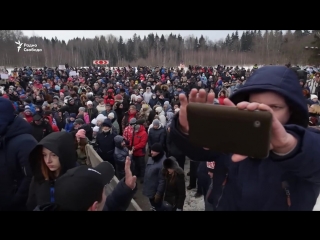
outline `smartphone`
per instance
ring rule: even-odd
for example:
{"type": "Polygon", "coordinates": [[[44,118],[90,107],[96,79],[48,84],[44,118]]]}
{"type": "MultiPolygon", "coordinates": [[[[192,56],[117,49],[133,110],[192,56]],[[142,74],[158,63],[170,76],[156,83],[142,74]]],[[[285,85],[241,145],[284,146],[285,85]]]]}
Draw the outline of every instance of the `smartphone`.
{"type": "Polygon", "coordinates": [[[268,157],[270,148],[270,144],[272,121],[272,114],[267,111],[256,111],[240,110],[235,107],[216,105],[197,103],[189,103],[187,107],[187,115],[189,126],[189,139],[191,143],[197,146],[207,148],[217,152],[238,154],[260,159],[268,157]]]}

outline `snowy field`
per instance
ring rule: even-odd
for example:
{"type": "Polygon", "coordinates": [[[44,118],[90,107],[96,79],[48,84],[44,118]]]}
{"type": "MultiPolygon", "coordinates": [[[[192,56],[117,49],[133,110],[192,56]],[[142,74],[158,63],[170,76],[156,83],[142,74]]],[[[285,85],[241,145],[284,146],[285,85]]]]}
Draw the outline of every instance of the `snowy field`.
{"type": "Polygon", "coordinates": [[[320,211],[320,197],[319,195],[316,205],[314,207],[313,211],[320,211]]]}

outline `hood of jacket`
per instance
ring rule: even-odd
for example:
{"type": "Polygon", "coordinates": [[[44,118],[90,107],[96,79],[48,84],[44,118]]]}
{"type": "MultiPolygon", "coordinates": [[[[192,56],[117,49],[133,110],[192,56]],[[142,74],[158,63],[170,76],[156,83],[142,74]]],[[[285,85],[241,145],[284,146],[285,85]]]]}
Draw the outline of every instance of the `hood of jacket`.
{"type": "Polygon", "coordinates": [[[115,147],[120,148],[122,149],[123,147],[121,145],[122,141],[123,143],[124,138],[122,136],[118,135],[117,136],[116,135],[114,139],[115,145],[115,147]]]}
{"type": "Polygon", "coordinates": [[[68,170],[76,166],[76,155],[75,148],[74,139],[71,133],[65,132],[53,132],[41,140],[38,144],[32,151],[29,156],[29,160],[30,164],[35,180],[36,181],[43,181],[44,179],[41,170],[41,161],[43,161],[42,154],[42,146],[48,149],[54,153],[59,157],[60,165],[61,165],[60,176],[64,174],[68,170]]]}
{"type": "Polygon", "coordinates": [[[184,170],[179,166],[177,161],[175,160],[177,159],[172,156],[168,158],[166,158],[163,162],[163,168],[166,169],[172,169],[178,174],[183,174],[184,176],[184,170]]]}
{"type": "Polygon", "coordinates": [[[288,68],[284,66],[266,66],[255,70],[251,77],[249,77],[243,87],[239,88],[235,93],[230,96],[231,101],[236,104],[242,101],[248,101],[251,93],[263,92],[270,91],[277,93],[284,97],[289,107],[291,112],[291,116],[287,124],[295,124],[304,127],[308,127],[308,110],[306,101],[303,95],[299,81],[295,72],[288,68]]]}
{"type": "Polygon", "coordinates": [[[30,124],[22,118],[15,115],[15,110],[10,100],[0,97],[0,137],[5,135],[6,140],[10,139],[16,136],[23,134],[32,134],[32,128],[30,124]]]}
{"type": "Polygon", "coordinates": [[[136,133],[140,133],[146,130],[145,129],[145,128],[142,124],[141,126],[140,124],[139,129],[136,133]]]}
{"type": "Polygon", "coordinates": [[[172,112],[173,111],[171,105],[169,105],[171,104],[167,105],[167,107],[165,111],[167,113],[168,112],[172,112]]]}
{"type": "Polygon", "coordinates": [[[53,124],[53,120],[51,116],[45,116],[44,118],[48,119],[48,122],[51,126],[53,124]]]}
{"type": "Polygon", "coordinates": [[[221,89],[218,94],[218,98],[221,97],[221,93],[224,92],[224,97],[226,97],[227,99],[228,95],[228,90],[226,89],[221,89]]]}

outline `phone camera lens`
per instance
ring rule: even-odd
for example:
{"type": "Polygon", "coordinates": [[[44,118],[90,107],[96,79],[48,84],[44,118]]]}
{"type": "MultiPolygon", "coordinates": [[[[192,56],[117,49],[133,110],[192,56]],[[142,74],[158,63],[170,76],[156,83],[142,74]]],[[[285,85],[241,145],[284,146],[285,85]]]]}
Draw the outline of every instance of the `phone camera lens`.
{"type": "Polygon", "coordinates": [[[259,126],[260,128],[260,121],[255,121],[254,123],[254,127],[258,128],[259,126]]]}

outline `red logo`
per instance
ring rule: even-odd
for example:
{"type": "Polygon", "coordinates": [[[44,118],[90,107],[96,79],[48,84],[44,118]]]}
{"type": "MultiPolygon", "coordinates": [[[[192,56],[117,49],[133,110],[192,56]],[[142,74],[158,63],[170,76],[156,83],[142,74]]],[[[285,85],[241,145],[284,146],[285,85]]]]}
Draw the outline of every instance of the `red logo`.
{"type": "Polygon", "coordinates": [[[107,60],[94,60],[93,63],[95,65],[108,65],[109,63],[109,61],[107,60]]]}

